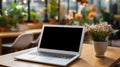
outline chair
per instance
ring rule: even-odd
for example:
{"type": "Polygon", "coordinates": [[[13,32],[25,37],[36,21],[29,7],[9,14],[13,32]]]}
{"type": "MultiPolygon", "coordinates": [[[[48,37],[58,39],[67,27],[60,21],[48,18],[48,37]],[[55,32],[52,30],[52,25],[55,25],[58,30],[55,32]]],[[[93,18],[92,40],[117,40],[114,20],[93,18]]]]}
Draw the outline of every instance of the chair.
{"type": "Polygon", "coordinates": [[[120,47],[120,30],[115,30],[113,33],[112,32],[108,38],[109,40],[109,46],[120,47]]]}
{"type": "Polygon", "coordinates": [[[37,38],[38,39],[34,39],[36,40],[31,41],[32,47],[37,46],[40,38],[40,34],[37,38]]]}
{"type": "Polygon", "coordinates": [[[13,43],[3,44],[2,45],[3,49],[4,47],[8,48],[12,48],[13,50],[11,51],[14,51],[24,49],[28,47],[31,43],[31,42],[33,39],[33,33],[23,33],[21,34],[17,37],[13,43]]]}

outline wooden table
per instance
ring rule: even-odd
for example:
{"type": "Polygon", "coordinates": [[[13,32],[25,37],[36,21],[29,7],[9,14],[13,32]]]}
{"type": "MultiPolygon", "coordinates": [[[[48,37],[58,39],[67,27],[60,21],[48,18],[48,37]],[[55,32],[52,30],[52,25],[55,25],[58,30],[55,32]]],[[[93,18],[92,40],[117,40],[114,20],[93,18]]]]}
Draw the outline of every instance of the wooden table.
{"type": "MultiPolygon", "coordinates": [[[[83,44],[83,47],[81,57],[73,62],[69,65],[66,67],[108,67],[120,57],[120,48],[116,47],[108,47],[106,52],[105,55],[107,57],[103,58],[96,58],[94,54],[94,49],[93,45],[87,44],[83,44]]],[[[13,53],[1,56],[0,57],[0,64],[3,65],[9,66],[12,67],[58,67],[56,66],[55,66],[47,64],[38,63],[25,61],[15,60],[14,57],[15,56],[29,51],[35,49],[33,48],[31,49],[29,49],[13,53]]]]}
{"type": "MultiPolygon", "coordinates": [[[[3,32],[1,33],[0,34],[0,56],[2,53],[2,40],[3,38],[12,37],[16,37],[22,33],[24,33],[22,32],[3,32]]],[[[24,32],[32,32],[34,34],[39,34],[41,31],[41,29],[34,29],[25,31],[24,32]]]]}

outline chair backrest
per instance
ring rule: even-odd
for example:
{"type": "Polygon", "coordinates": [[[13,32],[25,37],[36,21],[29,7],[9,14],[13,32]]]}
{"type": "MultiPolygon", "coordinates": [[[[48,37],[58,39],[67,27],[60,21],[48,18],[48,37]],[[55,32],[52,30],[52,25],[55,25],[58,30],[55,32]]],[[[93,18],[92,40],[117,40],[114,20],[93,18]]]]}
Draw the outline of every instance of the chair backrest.
{"type": "Polygon", "coordinates": [[[33,39],[33,33],[23,33],[19,35],[13,43],[12,48],[19,49],[23,49],[29,46],[31,42],[33,39]]]}
{"type": "Polygon", "coordinates": [[[34,39],[34,43],[38,43],[40,38],[40,34],[35,41],[34,39]]]}

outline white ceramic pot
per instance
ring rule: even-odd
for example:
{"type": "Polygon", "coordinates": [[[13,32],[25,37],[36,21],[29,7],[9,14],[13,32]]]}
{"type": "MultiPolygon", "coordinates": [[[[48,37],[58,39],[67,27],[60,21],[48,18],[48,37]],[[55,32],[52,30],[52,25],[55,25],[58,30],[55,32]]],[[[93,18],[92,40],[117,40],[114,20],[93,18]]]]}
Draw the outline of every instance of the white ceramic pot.
{"type": "Polygon", "coordinates": [[[106,57],[104,55],[108,45],[108,42],[106,42],[94,41],[94,44],[95,56],[101,58],[106,57]]]}

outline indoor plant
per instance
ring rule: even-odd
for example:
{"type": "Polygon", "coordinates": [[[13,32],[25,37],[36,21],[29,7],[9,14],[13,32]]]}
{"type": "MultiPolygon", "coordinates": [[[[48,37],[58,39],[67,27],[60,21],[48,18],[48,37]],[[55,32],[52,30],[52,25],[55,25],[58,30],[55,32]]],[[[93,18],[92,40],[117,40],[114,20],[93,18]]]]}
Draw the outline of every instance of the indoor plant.
{"type": "Polygon", "coordinates": [[[99,22],[97,10],[97,7],[95,5],[91,4],[92,5],[84,4],[80,6],[83,6],[83,8],[81,8],[80,13],[76,13],[73,19],[73,21],[78,21],[79,23],[79,25],[92,24],[97,24],[95,23],[99,22]]]}
{"type": "Polygon", "coordinates": [[[7,21],[5,16],[3,15],[1,16],[0,17],[0,32],[5,32],[7,28],[7,21]]]}
{"type": "Polygon", "coordinates": [[[89,29],[89,31],[91,35],[93,40],[96,41],[103,41],[103,42],[107,41],[107,37],[111,34],[109,33],[112,33],[113,29],[112,29],[111,25],[110,25],[106,22],[101,23],[103,22],[100,23],[95,25],[91,25],[89,29]]]}
{"type": "Polygon", "coordinates": [[[111,25],[110,25],[106,22],[102,22],[104,23],[100,23],[95,25],[91,25],[89,29],[89,31],[94,42],[94,46],[97,58],[98,57],[104,57],[104,54],[106,50],[108,43],[107,39],[108,41],[108,36],[112,33],[113,29],[112,29],[111,25]]]}
{"type": "Polygon", "coordinates": [[[30,11],[31,17],[31,21],[32,19],[33,23],[38,23],[39,22],[39,18],[36,12],[34,11],[30,11]]]}
{"type": "MultiPolygon", "coordinates": [[[[13,31],[19,31],[18,25],[20,24],[24,25],[25,23],[25,21],[23,20],[25,20],[27,16],[27,12],[24,6],[18,4],[20,3],[17,2],[15,2],[11,4],[11,8],[7,9],[6,11],[7,15],[11,20],[12,21],[8,21],[10,26],[10,30],[13,31]]],[[[22,28],[22,27],[21,26],[21,28],[22,28]]]]}
{"type": "Polygon", "coordinates": [[[12,3],[11,8],[7,10],[7,15],[12,18],[12,21],[11,26],[15,27],[16,28],[19,22],[20,23],[25,23],[23,22],[27,15],[27,12],[24,6],[19,5],[19,3],[17,2],[14,3],[12,3]]]}
{"type": "Polygon", "coordinates": [[[58,16],[58,7],[57,0],[50,0],[50,9],[49,7],[50,11],[49,9],[50,18],[55,18],[55,16],[58,16]]]}
{"type": "Polygon", "coordinates": [[[57,21],[56,17],[58,16],[58,7],[57,0],[50,0],[50,4],[48,6],[48,10],[50,21],[51,24],[56,24],[56,19],[57,21]]]}

